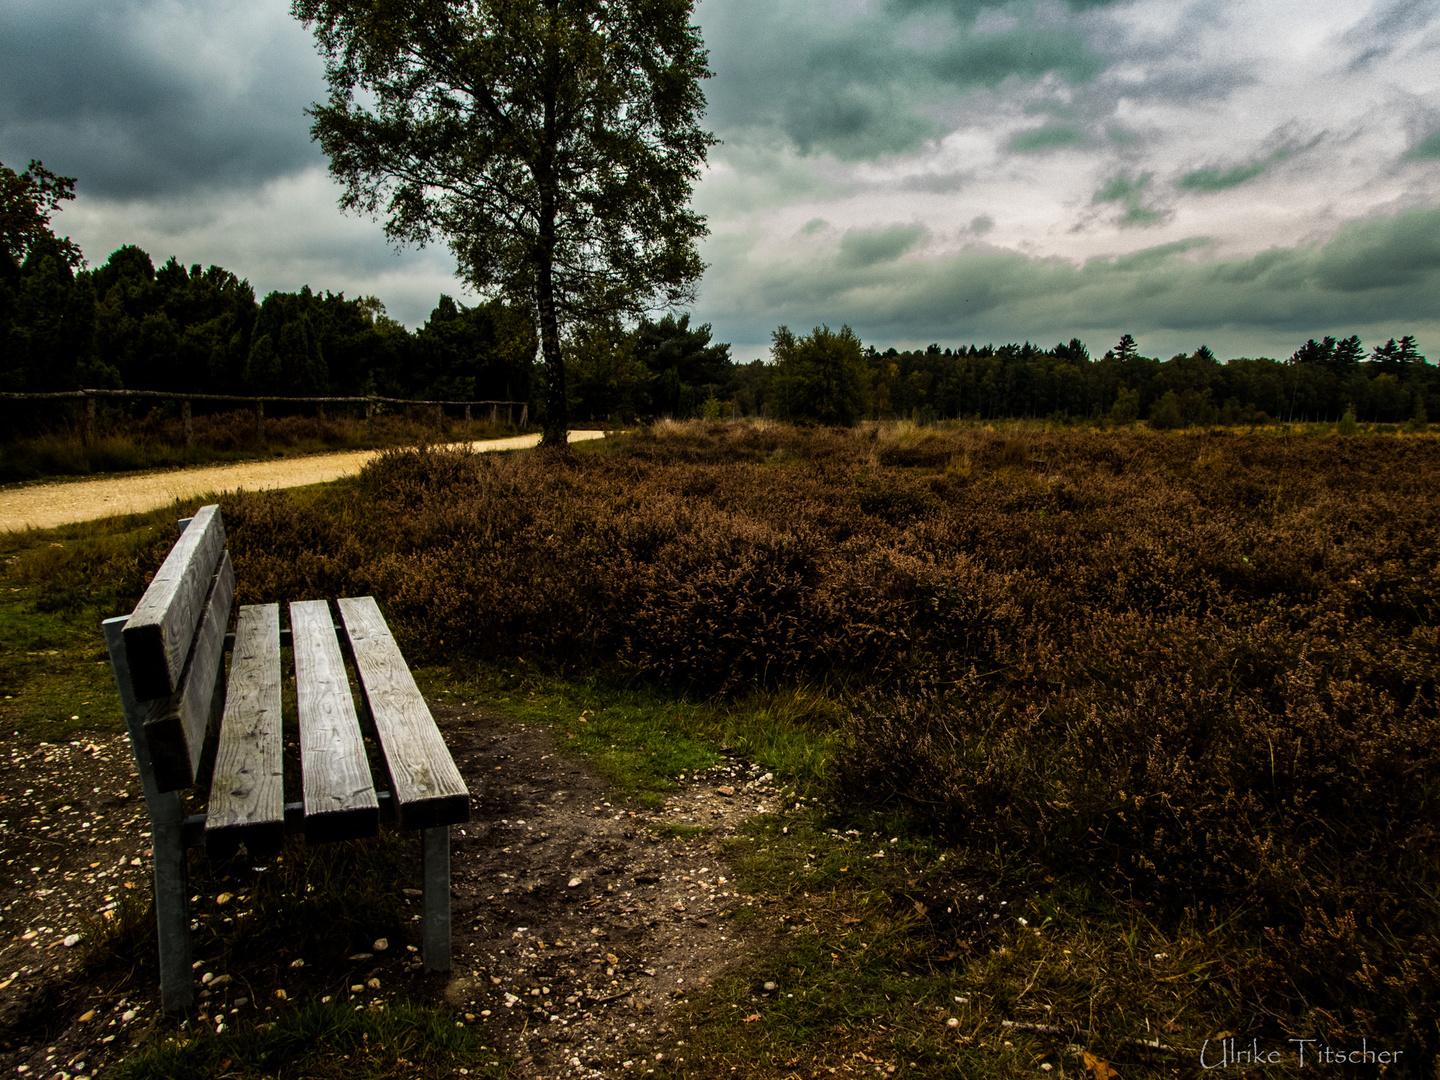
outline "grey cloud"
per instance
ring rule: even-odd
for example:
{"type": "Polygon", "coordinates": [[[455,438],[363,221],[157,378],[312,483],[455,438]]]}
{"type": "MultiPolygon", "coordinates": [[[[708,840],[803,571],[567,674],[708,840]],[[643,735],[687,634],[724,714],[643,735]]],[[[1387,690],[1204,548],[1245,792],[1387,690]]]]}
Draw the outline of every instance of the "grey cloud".
{"type": "Polygon", "coordinates": [[[707,85],[710,121],[724,138],[762,131],[779,132],[803,153],[829,153],[850,161],[910,150],[943,131],[937,119],[945,103],[966,92],[1055,73],[1071,83],[1094,79],[1102,70],[1081,23],[1055,9],[1041,16],[1034,4],[1009,4],[1005,10],[1016,18],[1006,29],[976,30],[975,14],[994,5],[894,3],[877,14],[845,16],[819,0],[777,4],[770,0],[706,0],[699,13],[717,76],[707,85]],[[920,43],[910,40],[911,16],[943,19],[946,33],[927,33],[920,43]]]}
{"type": "Polygon", "coordinates": [[[1167,213],[1143,203],[1153,174],[1145,173],[1135,177],[1122,173],[1114,177],[1093,195],[1091,204],[1120,203],[1125,211],[1116,221],[1122,227],[1142,227],[1156,224],[1165,220],[1167,213]]]}
{"type": "Polygon", "coordinates": [[[914,248],[925,236],[926,231],[921,225],[908,226],[898,226],[877,230],[850,230],[842,237],[840,245],[840,263],[845,266],[862,268],[896,260],[914,248]]]}
{"type": "Polygon", "coordinates": [[[304,31],[280,2],[240,6],[211,0],[181,8],[187,22],[175,23],[177,8],[150,0],[76,0],[62,4],[25,2],[0,6],[0,160],[41,158],[53,169],[78,178],[81,193],[116,198],[168,194],[200,187],[235,188],[285,174],[322,160],[311,144],[304,108],[324,92],[320,63],[304,31]],[[196,57],[220,57],[210,65],[196,57]]]}
{"type": "Polygon", "coordinates": [[[1214,192],[1229,189],[1240,185],[1263,174],[1269,163],[1260,162],[1226,169],[1211,168],[1192,171],[1181,177],[1177,184],[1180,189],[1201,192],[1214,192]]]}
{"type": "Polygon", "coordinates": [[[969,186],[975,181],[976,175],[973,169],[940,173],[921,173],[908,176],[899,184],[900,190],[925,192],[936,194],[946,194],[959,191],[969,186]]]}
{"type": "Polygon", "coordinates": [[[866,340],[1043,340],[1121,327],[1135,332],[1203,334],[1216,340],[1244,338],[1269,341],[1351,327],[1440,327],[1432,299],[1440,289],[1440,209],[1413,212],[1351,226],[1323,245],[1267,251],[1248,259],[1197,261],[1194,256],[1207,242],[1198,238],[1114,259],[1093,259],[1081,265],[975,246],[946,259],[895,261],[859,266],[839,258],[795,264],[754,264],[740,245],[714,254],[718,269],[724,264],[727,292],[702,296],[703,316],[720,334],[747,341],[765,325],[848,323],[866,340]]]}
{"type": "Polygon", "coordinates": [[[1076,128],[1068,125],[1050,124],[1037,129],[1031,129],[1017,133],[1010,141],[1009,147],[1012,151],[1024,153],[1035,153],[1078,145],[1084,143],[1084,134],[1076,128]]]}
{"type": "Polygon", "coordinates": [[[1391,0],[1391,2],[1376,4],[1368,15],[1342,37],[1340,44],[1355,50],[1347,66],[1352,71],[1359,71],[1390,58],[1404,45],[1403,37],[1440,23],[1440,16],[1431,0],[1391,0]]]}
{"type": "Polygon", "coordinates": [[[1407,159],[1419,161],[1428,160],[1440,160],[1440,129],[1437,129],[1418,141],[1405,155],[1407,159]]]}
{"type": "Polygon", "coordinates": [[[1348,229],[1317,254],[1314,267],[1316,283],[1327,290],[1348,294],[1372,294],[1419,286],[1432,279],[1440,267],[1440,210],[1426,213],[1413,213],[1367,222],[1348,229]]]}

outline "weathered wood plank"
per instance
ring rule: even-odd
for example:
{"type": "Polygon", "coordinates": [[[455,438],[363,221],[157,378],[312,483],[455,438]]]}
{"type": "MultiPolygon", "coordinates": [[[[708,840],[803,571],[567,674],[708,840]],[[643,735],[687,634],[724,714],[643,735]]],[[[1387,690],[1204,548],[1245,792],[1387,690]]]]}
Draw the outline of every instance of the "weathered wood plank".
{"type": "Polygon", "coordinates": [[[258,855],[280,849],[285,835],[283,772],[281,661],[278,604],[242,606],[237,621],[228,688],[210,791],[205,839],[209,854],[222,857],[233,854],[243,841],[247,851],[258,855]]]}
{"type": "Polygon", "coordinates": [[[136,700],[152,700],[173,694],[178,686],[203,609],[203,605],[226,539],[218,505],[209,505],[198,511],[167,557],[131,615],[123,634],[136,700]]]}
{"type": "Polygon", "coordinates": [[[373,597],[339,599],[342,622],[349,638],[364,693],[380,742],[395,798],[399,823],[404,828],[426,828],[469,821],[469,793],[373,597]]]}
{"type": "Polygon", "coordinates": [[[327,601],[292,602],[290,610],[299,715],[306,841],[317,842],[375,835],[378,831],[378,803],[343,659],[327,601]]]}
{"type": "Polygon", "coordinates": [[[223,642],[234,595],[234,578],[228,552],[223,552],[200,607],[200,619],[174,693],[149,702],[145,731],[154,767],[156,782],[161,791],[180,790],[194,783],[212,709],[212,703],[223,657],[223,642]]]}

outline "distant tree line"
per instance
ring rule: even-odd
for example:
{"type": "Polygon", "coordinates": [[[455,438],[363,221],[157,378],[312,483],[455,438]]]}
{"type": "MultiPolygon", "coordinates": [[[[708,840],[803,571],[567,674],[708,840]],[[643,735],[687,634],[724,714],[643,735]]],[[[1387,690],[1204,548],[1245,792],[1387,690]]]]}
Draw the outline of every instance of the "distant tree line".
{"type": "MultiPolygon", "coordinates": [[[[1310,339],[1286,360],[1240,358],[1222,362],[1206,347],[1165,360],[1143,356],[1129,333],[1097,359],[1078,338],[1049,349],[1027,343],[902,351],[864,346],[848,327],[798,336],[782,325],[774,334],[770,362],[733,363],[727,344],[713,342],[710,324],[693,326],[685,314],[641,319],[636,326],[593,322],[566,343],[566,398],[573,418],[620,421],[660,417],[769,415],[776,418],[844,425],[866,418],[1025,418],[1128,423],[1143,419],[1156,427],[1302,421],[1427,422],[1437,391],[1437,373],[1408,334],[1367,350],[1358,337],[1310,339]]],[[[379,300],[327,292],[273,292],[258,302],[250,283],[219,267],[184,266],[173,256],[158,268],[138,246],[122,246],[99,268],[86,269],[79,247],[49,229],[50,214],[73,195],[74,182],[33,163],[21,174],[0,165],[0,391],[51,391],[92,387],[290,396],[361,396],[530,401],[537,417],[546,398],[533,313],[498,301],[468,307],[442,295],[426,323],[413,332],[387,316],[379,300]]]]}
{"type": "Polygon", "coordinates": [[[860,419],[1043,418],[1066,422],[1148,423],[1161,429],[1196,425],[1355,420],[1380,423],[1427,422],[1429,411],[1440,406],[1440,376],[1408,335],[1366,350],[1359,338],[1309,340],[1286,360],[1241,358],[1221,362],[1206,346],[1164,360],[1143,356],[1131,334],[1096,359],[1078,338],[1048,349],[1028,343],[911,350],[866,348],[847,326],[837,332],[823,326],[802,337],[782,325],[773,335],[772,360],[733,365],[709,342],[708,325],[687,339],[672,334],[674,369],[687,387],[683,398],[628,396],[620,387],[643,387],[643,370],[601,386],[623,368],[624,340],[608,352],[594,347],[587,355],[589,412],[604,416],[612,404],[642,414],[695,415],[761,415],[826,424],[850,424],[860,419]]]}
{"type": "Polygon", "coordinates": [[[1148,421],[1155,427],[1339,420],[1350,410],[1361,421],[1392,423],[1425,418],[1438,388],[1436,368],[1419,353],[1413,336],[1390,340],[1367,353],[1359,338],[1310,340],[1286,360],[1241,358],[1221,362],[1206,346],[1164,360],[1140,355],[1135,339],[1128,334],[1097,359],[1078,338],[1048,349],[1027,343],[950,349],[932,345],[923,351],[867,350],[866,362],[873,380],[872,410],[879,415],[930,417],[1040,417],[1070,420],[1148,421]]]}
{"type": "MultiPolygon", "coordinates": [[[[78,245],[52,233],[49,215],[73,194],[74,180],[55,176],[34,161],[23,174],[0,168],[0,391],[27,392],[100,388],[290,396],[378,396],[446,400],[511,400],[531,402],[531,416],[543,414],[544,384],[533,313],[496,301],[469,307],[443,295],[423,326],[412,332],[388,316],[378,299],[327,292],[273,292],[258,301],[249,282],[218,266],[184,265],[173,256],[157,269],[147,253],[132,244],[119,248],[98,268],[87,269],[78,245]]],[[[569,397],[573,415],[603,419],[692,414],[730,382],[728,346],[710,344],[710,326],[692,327],[683,315],[583,331],[571,344],[569,397]]]]}
{"type": "Polygon", "coordinates": [[[101,266],[89,271],[66,257],[52,238],[40,238],[21,261],[0,264],[0,390],[26,392],[98,387],[247,395],[334,396],[368,395],[469,400],[529,400],[536,340],[526,316],[496,302],[469,308],[443,295],[426,323],[413,333],[387,316],[379,300],[327,292],[273,292],[258,302],[250,283],[219,267],[184,266],[173,256],[157,269],[144,251],[132,245],[120,248],[101,266]]]}

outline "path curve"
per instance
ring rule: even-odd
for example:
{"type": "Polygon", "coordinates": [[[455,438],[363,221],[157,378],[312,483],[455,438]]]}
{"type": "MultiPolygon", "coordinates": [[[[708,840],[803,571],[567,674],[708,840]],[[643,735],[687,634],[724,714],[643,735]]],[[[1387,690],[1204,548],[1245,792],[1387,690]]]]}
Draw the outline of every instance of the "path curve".
{"type": "MultiPolygon", "coordinates": [[[[120,514],[144,512],[204,493],[244,488],[248,490],[277,489],[326,482],[357,473],[364,464],[384,451],[368,450],[277,460],[194,467],[100,480],[53,483],[0,491],[0,531],[14,532],[29,528],[46,528],[120,514]]],[[[501,439],[447,444],[447,448],[467,448],[479,452],[532,448],[540,443],[539,433],[501,439]]],[[[604,437],[602,431],[568,431],[568,441],[575,442],[604,437]]]]}

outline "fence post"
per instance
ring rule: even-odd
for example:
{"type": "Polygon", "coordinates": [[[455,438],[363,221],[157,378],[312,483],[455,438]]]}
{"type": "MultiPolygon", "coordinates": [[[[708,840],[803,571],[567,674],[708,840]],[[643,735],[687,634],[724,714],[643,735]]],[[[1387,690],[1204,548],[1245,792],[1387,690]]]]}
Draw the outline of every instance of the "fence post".
{"type": "Polygon", "coordinates": [[[189,398],[181,400],[181,417],[186,449],[192,448],[193,442],[192,406],[189,398]]]}
{"type": "Polygon", "coordinates": [[[321,422],[325,421],[325,414],[324,403],[322,402],[317,405],[317,420],[321,422]]]}
{"type": "Polygon", "coordinates": [[[528,426],[528,403],[522,404],[521,413],[520,425],[522,429],[528,426]]]}
{"type": "Polygon", "coordinates": [[[257,440],[263,444],[265,440],[264,435],[264,404],[263,399],[255,402],[256,432],[257,440]]]}
{"type": "Polygon", "coordinates": [[[365,414],[366,428],[367,435],[371,434],[373,429],[373,419],[375,404],[373,400],[366,400],[365,414]]]}
{"type": "Polygon", "coordinates": [[[490,421],[492,428],[496,425],[498,417],[498,404],[492,403],[490,421]]]}
{"type": "Polygon", "coordinates": [[[467,402],[464,407],[464,429],[467,436],[470,434],[471,422],[471,405],[467,402]]]}
{"type": "Polygon", "coordinates": [[[82,437],[84,442],[87,446],[93,443],[95,435],[96,396],[88,393],[85,397],[85,405],[82,437]]]}

